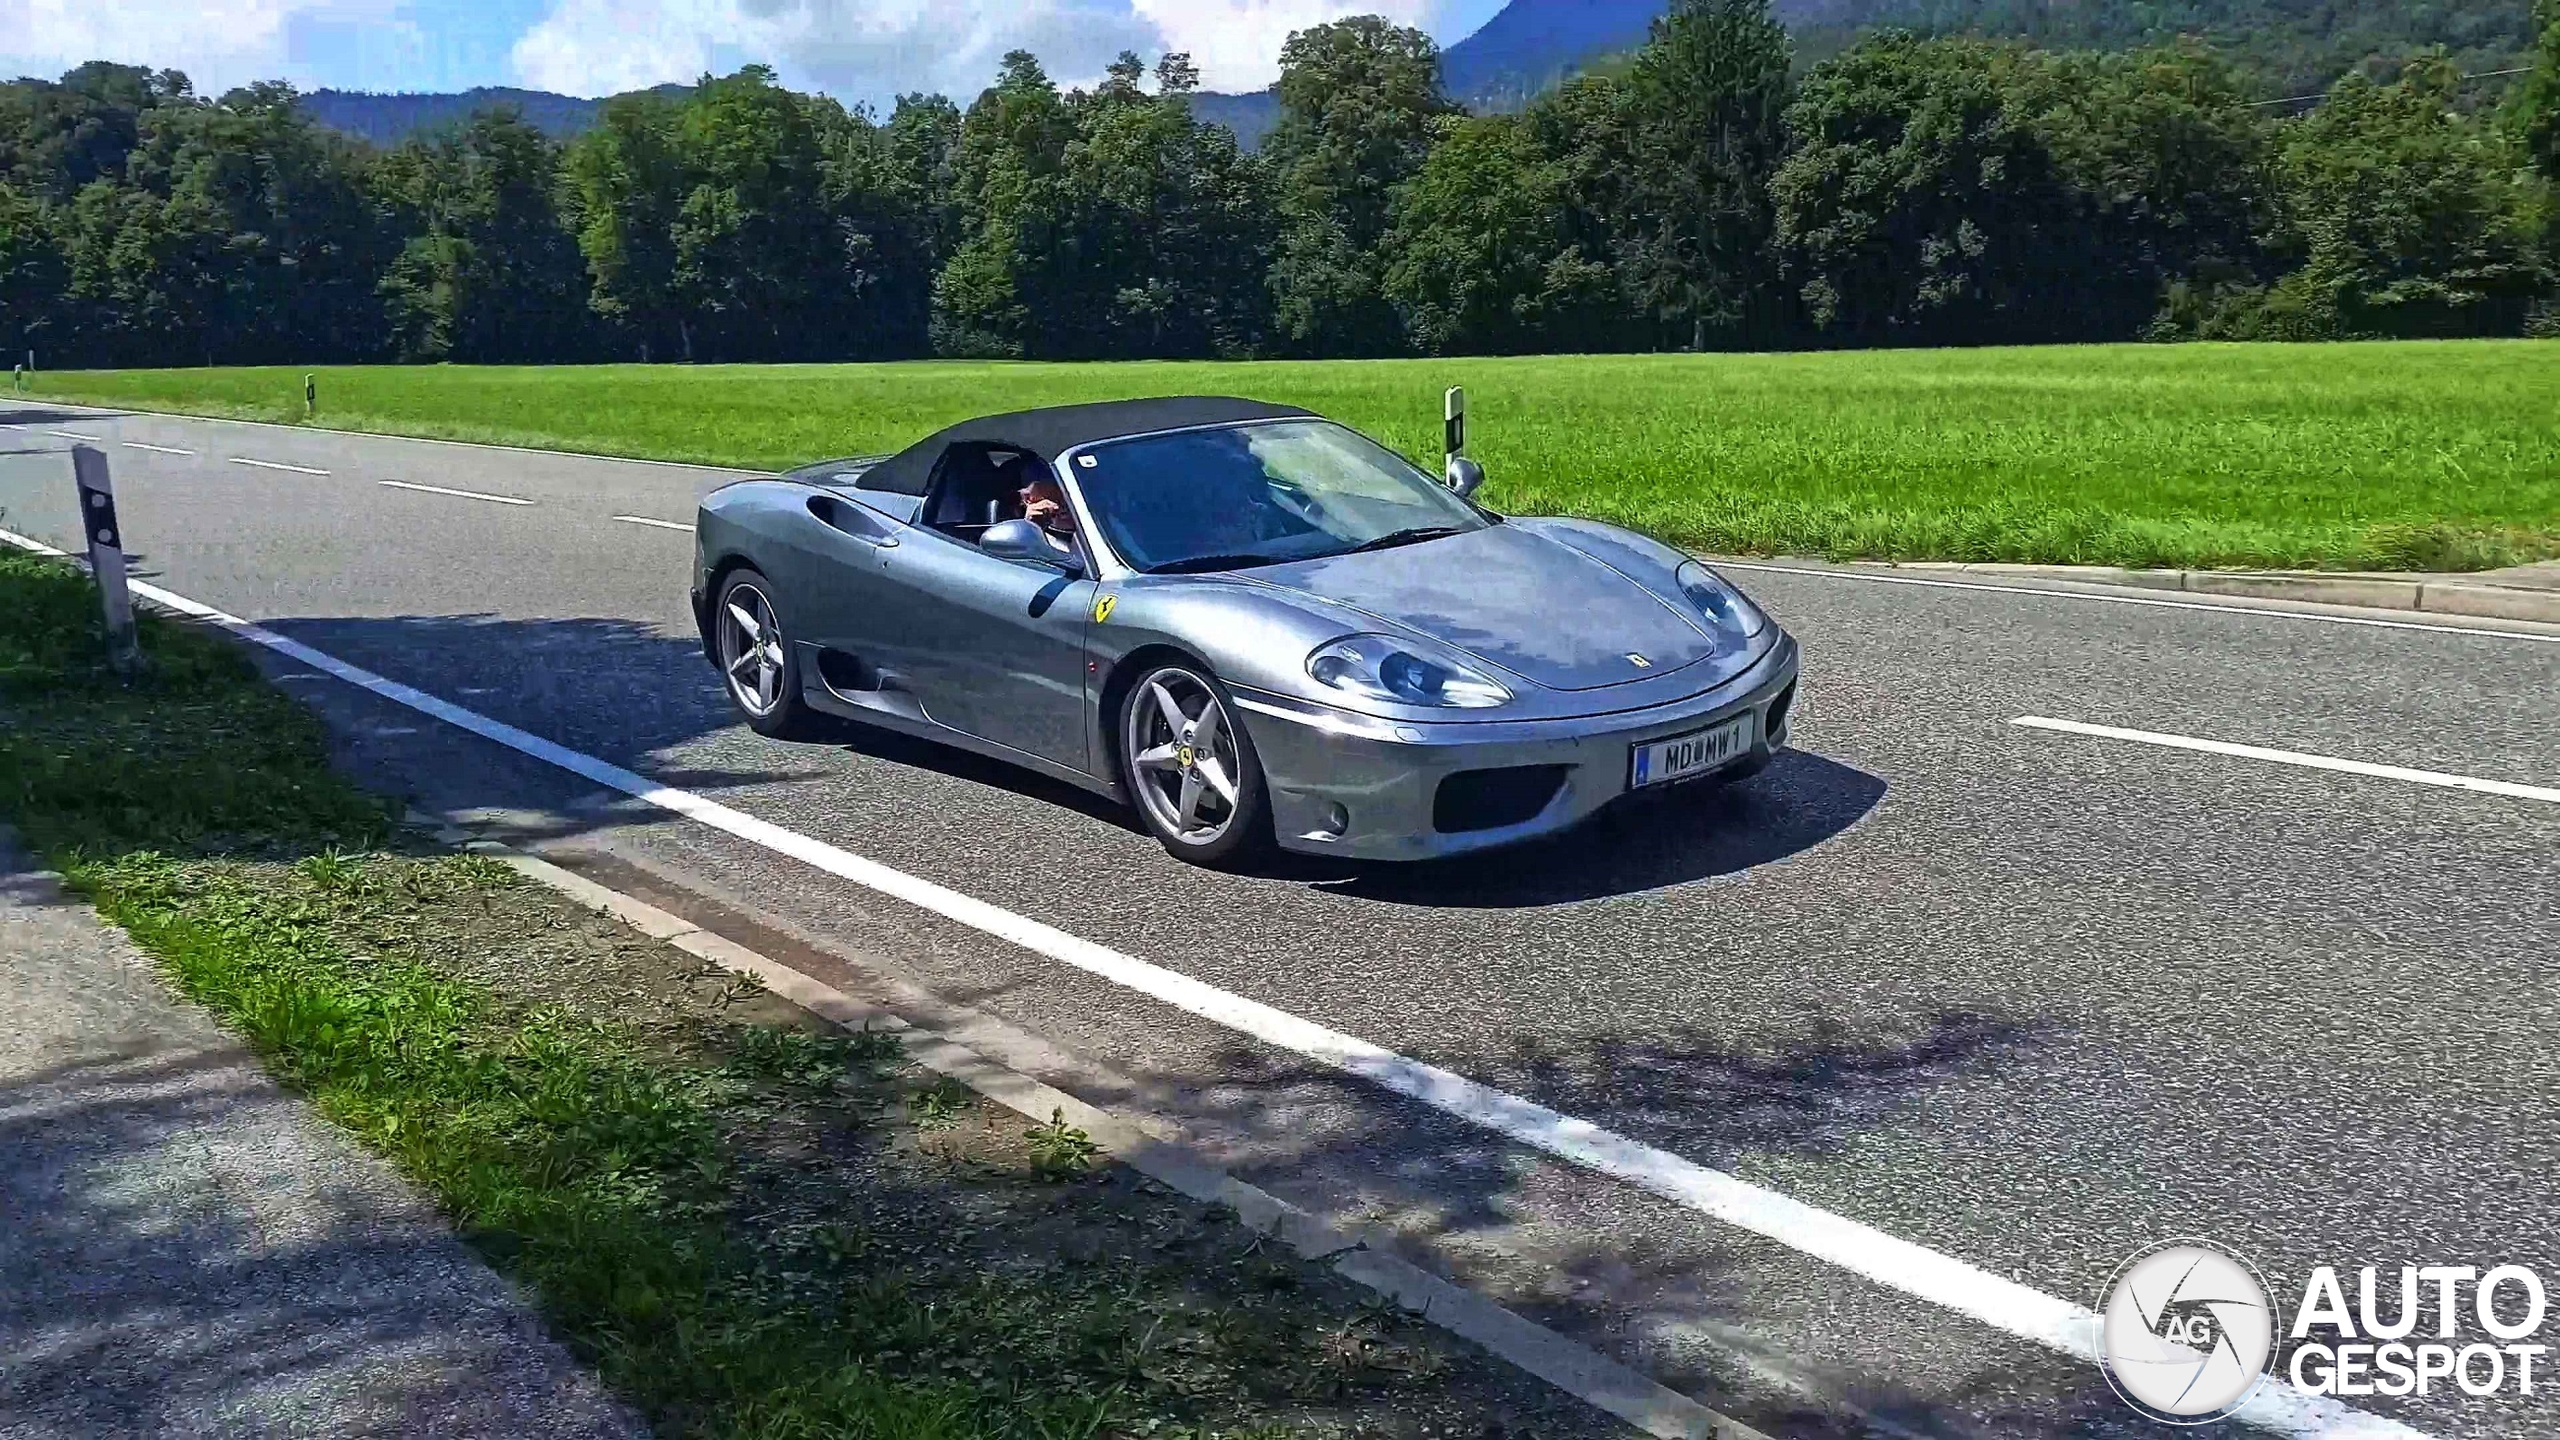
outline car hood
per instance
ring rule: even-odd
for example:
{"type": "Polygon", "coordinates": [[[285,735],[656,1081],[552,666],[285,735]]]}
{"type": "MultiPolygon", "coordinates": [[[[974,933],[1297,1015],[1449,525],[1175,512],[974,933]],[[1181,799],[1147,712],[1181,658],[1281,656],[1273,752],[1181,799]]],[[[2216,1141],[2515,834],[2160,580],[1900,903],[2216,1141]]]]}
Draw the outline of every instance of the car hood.
{"type": "Polygon", "coordinates": [[[1672,673],[1715,654],[1713,634],[1625,574],[1550,535],[1513,523],[1419,544],[1237,572],[1227,577],[1291,591],[1428,635],[1540,686],[1566,691],[1590,690],[1672,673]]]}

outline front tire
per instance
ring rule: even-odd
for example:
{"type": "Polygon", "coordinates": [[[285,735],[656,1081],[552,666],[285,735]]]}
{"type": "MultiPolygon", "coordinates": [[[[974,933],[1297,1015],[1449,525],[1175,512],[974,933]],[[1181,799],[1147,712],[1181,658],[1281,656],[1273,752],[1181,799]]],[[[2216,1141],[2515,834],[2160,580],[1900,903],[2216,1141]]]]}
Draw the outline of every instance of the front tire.
{"type": "Polygon", "coordinates": [[[1213,677],[1186,664],[1151,667],[1126,692],[1117,719],[1122,772],[1144,825],[1175,858],[1202,866],[1224,866],[1269,849],[1272,827],[1265,778],[1250,739],[1239,720],[1232,699],[1213,677]]]}
{"type": "Polygon", "coordinates": [[[715,599],[712,614],[715,655],[731,700],[749,726],[758,733],[776,739],[804,738],[813,730],[816,718],[802,699],[800,663],[794,646],[784,630],[772,583],[753,568],[740,568],[724,579],[715,599]]]}

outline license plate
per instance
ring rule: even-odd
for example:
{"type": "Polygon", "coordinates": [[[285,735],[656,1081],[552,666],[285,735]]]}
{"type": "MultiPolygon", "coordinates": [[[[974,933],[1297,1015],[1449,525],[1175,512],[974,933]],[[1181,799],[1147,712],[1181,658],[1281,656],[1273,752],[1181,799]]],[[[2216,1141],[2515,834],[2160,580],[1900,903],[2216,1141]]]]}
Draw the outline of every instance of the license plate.
{"type": "Polygon", "coordinates": [[[1715,770],[1746,755],[1753,744],[1755,716],[1749,712],[1707,729],[1637,746],[1632,751],[1631,788],[1668,783],[1715,770]]]}

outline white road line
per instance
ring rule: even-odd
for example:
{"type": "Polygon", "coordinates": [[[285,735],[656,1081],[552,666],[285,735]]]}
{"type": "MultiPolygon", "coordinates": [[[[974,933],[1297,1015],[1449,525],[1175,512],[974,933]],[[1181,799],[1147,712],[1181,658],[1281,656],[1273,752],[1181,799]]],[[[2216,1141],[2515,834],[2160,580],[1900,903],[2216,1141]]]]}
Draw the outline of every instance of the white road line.
{"type": "Polygon", "coordinates": [[[531,506],[536,502],[527,499],[399,481],[385,480],[376,483],[389,488],[517,506],[531,506]]]}
{"type": "Polygon", "coordinates": [[[2459,625],[2387,620],[2196,601],[2171,600],[2014,585],[1883,575],[1847,569],[1820,569],[1715,559],[1709,561],[1715,568],[1847,580],[1869,583],[2031,596],[2152,608],[2232,614],[2362,627],[2560,644],[2560,632],[2523,632],[2459,625]]]}
{"type": "MultiPolygon", "coordinates": [[[[655,806],[1114,983],[1283,1050],[1346,1072],[1555,1157],[1628,1183],[1866,1278],[2071,1357],[2095,1363],[2101,1318],[2088,1308],[1501,1091],[1127,955],[683,790],[678,790],[361,668],[200,603],[136,581],[135,593],[391,701],[655,806]]],[[[2248,1424],[2290,1437],[2352,1437],[2356,1440],[2428,1440],[2422,1431],[2271,1380],[2234,1415],[2248,1424]]],[[[53,548],[0,529],[0,541],[58,556],[53,548]]]]}
{"type": "Polygon", "coordinates": [[[2560,789],[2492,780],[2450,773],[2374,764],[2312,754],[2034,716],[2018,717],[2011,723],[2021,727],[2184,750],[2551,803],[2560,803],[2560,789]]]}
{"type": "Polygon", "coordinates": [[[71,432],[56,430],[47,430],[47,434],[56,437],[91,443],[105,443],[101,437],[75,432],[71,432]]]}
{"type": "Polygon", "coordinates": [[[196,451],[130,440],[119,442],[125,447],[156,453],[181,456],[194,456],[196,451]]]}
{"type": "Polygon", "coordinates": [[[229,457],[229,462],[237,465],[317,476],[329,476],[331,471],[243,457],[229,457]]]}
{"type": "Polygon", "coordinates": [[[616,521],[638,525],[688,533],[692,533],[696,527],[690,524],[630,515],[617,515],[610,518],[616,521]]]}

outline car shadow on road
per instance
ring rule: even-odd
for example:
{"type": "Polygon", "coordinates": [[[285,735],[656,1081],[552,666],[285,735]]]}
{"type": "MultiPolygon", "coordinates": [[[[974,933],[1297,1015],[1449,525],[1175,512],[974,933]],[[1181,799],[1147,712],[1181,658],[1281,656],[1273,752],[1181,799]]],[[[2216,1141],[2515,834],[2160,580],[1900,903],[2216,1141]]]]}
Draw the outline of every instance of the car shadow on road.
{"type": "Polygon", "coordinates": [[[1350,864],[1288,855],[1270,866],[1269,873],[1357,898],[1422,907],[1507,909],[1563,905],[1668,888],[1731,875],[1779,862],[1827,843],[1857,825],[1883,801],[1888,782],[1850,766],[1802,751],[1788,750],[1757,777],[1727,785],[1694,785],[1628,797],[1570,832],[1521,846],[1446,860],[1405,864],[1350,864]]]}

